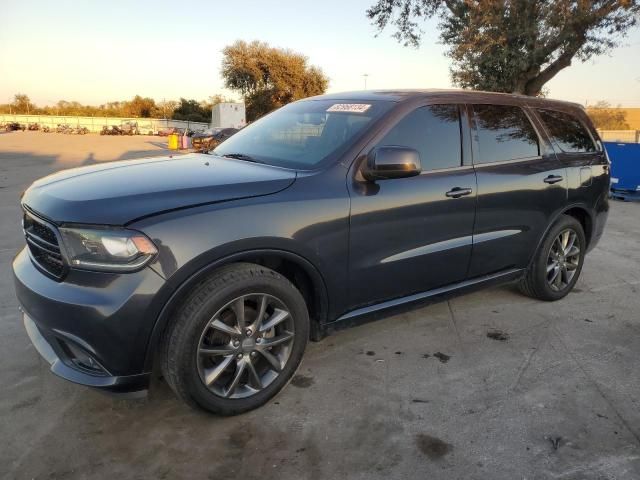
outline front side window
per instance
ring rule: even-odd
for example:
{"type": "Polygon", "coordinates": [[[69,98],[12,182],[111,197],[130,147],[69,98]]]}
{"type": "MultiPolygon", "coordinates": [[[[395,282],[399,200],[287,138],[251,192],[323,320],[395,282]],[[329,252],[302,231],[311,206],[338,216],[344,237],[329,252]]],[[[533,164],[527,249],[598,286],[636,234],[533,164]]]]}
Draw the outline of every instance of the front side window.
{"type": "Polygon", "coordinates": [[[563,152],[570,153],[580,153],[595,152],[596,149],[592,139],[582,123],[574,116],[566,113],[552,110],[538,109],[537,112],[540,116],[552,140],[563,152]]]}
{"type": "Polygon", "coordinates": [[[423,170],[433,170],[446,168],[457,167],[461,165],[461,145],[459,109],[457,105],[432,105],[418,108],[399,121],[384,137],[377,146],[401,146],[418,150],[423,170]]]}
{"type": "Polygon", "coordinates": [[[306,169],[313,169],[341,154],[364,132],[366,128],[379,118],[393,106],[395,102],[383,101],[313,100],[308,100],[290,104],[262,118],[242,129],[219,145],[213,153],[217,155],[228,156],[287,168],[306,169]]]}
{"type": "Polygon", "coordinates": [[[479,152],[478,158],[474,158],[475,163],[484,163],[513,160],[540,156],[540,152],[537,134],[525,113],[520,107],[505,105],[473,105],[479,152]]]}

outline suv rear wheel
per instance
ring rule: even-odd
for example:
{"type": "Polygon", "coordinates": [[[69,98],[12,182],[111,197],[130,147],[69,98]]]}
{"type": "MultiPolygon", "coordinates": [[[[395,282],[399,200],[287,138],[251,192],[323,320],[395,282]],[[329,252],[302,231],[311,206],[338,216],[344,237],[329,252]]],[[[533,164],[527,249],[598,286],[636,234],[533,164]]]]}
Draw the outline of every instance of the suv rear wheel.
{"type": "Polygon", "coordinates": [[[586,241],[584,231],[580,222],[573,217],[563,214],[558,221],[549,230],[532,263],[525,277],[519,284],[520,290],[526,295],[548,301],[558,300],[566,296],[573,288],[579,277],[583,265],[586,248],[586,241]]]}
{"type": "Polygon", "coordinates": [[[204,282],[198,285],[176,313],[174,321],[164,337],[162,369],[166,380],[177,395],[189,404],[221,415],[234,415],[259,407],[277,394],[288,382],[300,364],[309,334],[309,317],[304,299],[292,283],[273,270],[255,264],[235,264],[221,269],[204,282]]]}

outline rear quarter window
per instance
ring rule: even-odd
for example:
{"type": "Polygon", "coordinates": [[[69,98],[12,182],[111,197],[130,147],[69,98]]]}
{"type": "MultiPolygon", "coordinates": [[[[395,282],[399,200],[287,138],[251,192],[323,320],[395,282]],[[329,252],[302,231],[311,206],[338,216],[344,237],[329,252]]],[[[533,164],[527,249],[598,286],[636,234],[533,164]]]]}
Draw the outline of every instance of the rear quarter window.
{"type": "Polygon", "coordinates": [[[595,152],[596,148],[592,139],[582,122],[576,117],[570,114],[554,110],[538,109],[536,111],[545,125],[547,131],[555,145],[563,152],[568,153],[582,153],[595,152]]]}
{"type": "Polygon", "coordinates": [[[538,136],[535,130],[524,111],[520,107],[507,105],[492,105],[478,104],[472,106],[474,114],[479,155],[474,156],[474,163],[487,163],[537,157],[540,153],[538,136]]]}

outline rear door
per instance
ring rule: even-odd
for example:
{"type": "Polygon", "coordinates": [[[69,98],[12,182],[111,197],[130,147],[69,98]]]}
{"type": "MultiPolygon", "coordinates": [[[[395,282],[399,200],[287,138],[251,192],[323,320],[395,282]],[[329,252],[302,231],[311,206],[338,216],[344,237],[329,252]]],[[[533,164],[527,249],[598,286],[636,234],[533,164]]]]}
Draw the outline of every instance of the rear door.
{"type": "Polygon", "coordinates": [[[374,141],[370,147],[395,145],[416,149],[420,154],[422,173],[414,177],[367,182],[355,175],[350,186],[351,204],[350,249],[350,303],[353,308],[428,290],[463,280],[469,264],[475,208],[476,181],[472,166],[463,164],[463,149],[468,153],[470,148],[463,148],[465,141],[469,143],[468,122],[461,122],[460,106],[453,104],[420,106],[399,120],[387,133],[381,132],[379,141],[374,141]]]}
{"type": "Polygon", "coordinates": [[[509,269],[526,267],[540,239],[554,214],[567,204],[567,182],[565,168],[556,157],[543,132],[533,126],[531,112],[522,107],[514,105],[478,104],[469,106],[472,122],[474,167],[477,175],[478,201],[474,231],[473,252],[468,277],[476,277],[509,269]]]}
{"type": "Polygon", "coordinates": [[[608,195],[611,182],[608,161],[606,157],[602,143],[597,140],[597,132],[590,126],[590,122],[585,112],[577,107],[567,107],[561,111],[558,107],[534,109],[541,122],[553,146],[557,157],[566,168],[568,184],[568,204],[573,205],[581,205],[594,214],[587,223],[588,248],[592,248],[601,236],[608,210],[608,195]]]}

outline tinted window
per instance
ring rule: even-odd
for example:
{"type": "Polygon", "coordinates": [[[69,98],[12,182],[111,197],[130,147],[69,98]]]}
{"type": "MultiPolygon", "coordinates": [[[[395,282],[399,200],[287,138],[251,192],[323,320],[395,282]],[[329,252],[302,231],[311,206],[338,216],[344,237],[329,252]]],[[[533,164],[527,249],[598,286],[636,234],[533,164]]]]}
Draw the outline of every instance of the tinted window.
{"type": "Polygon", "coordinates": [[[461,148],[459,111],[457,105],[432,105],[418,108],[406,116],[387,133],[378,145],[394,145],[412,148],[419,152],[423,170],[430,170],[461,166],[461,148]]]}
{"type": "Polygon", "coordinates": [[[557,146],[564,152],[578,153],[581,152],[595,152],[595,146],[589,134],[581,122],[572,115],[557,111],[539,109],[537,111],[545,125],[550,136],[557,146]]]}
{"type": "Polygon", "coordinates": [[[525,158],[539,156],[539,150],[538,137],[533,127],[522,109],[518,107],[502,105],[473,105],[479,145],[479,159],[475,163],[483,163],[525,158]]]}
{"type": "Polygon", "coordinates": [[[281,108],[243,128],[219,145],[213,152],[218,155],[246,156],[263,163],[291,168],[309,169],[316,168],[324,162],[330,162],[339,157],[366,129],[372,123],[392,107],[394,102],[378,101],[351,102],[347,100],[308,100],[293,103],[281,108]]]}

